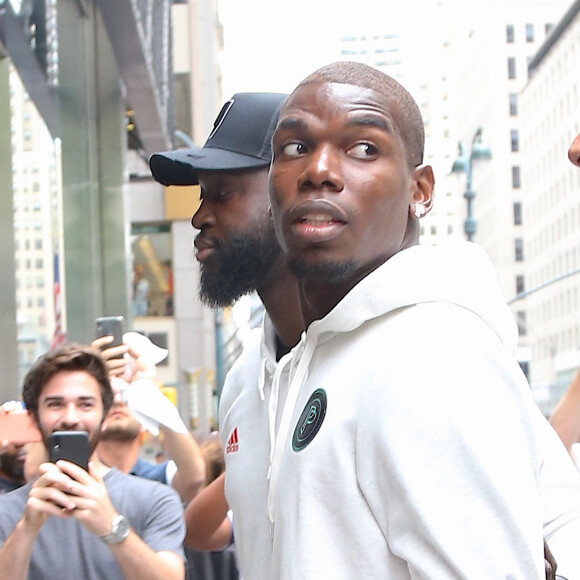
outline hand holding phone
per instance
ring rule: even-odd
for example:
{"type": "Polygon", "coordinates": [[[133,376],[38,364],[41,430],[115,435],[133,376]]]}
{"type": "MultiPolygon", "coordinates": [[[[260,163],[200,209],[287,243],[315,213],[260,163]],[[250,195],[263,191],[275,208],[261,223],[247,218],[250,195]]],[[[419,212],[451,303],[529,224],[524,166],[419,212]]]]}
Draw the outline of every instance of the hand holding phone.
{"type": "MultiPolygon", "coordinates": [[[[103,350],[119,346],[123,344],[123,326],[124,320],[123,316],[107,316],[103,317],[96,318],[96,339],[105,336],[113,336],[113,341],[105,346],[103,350]]],[[[122,354],[110,358],[123,358],[122,354]]]]}

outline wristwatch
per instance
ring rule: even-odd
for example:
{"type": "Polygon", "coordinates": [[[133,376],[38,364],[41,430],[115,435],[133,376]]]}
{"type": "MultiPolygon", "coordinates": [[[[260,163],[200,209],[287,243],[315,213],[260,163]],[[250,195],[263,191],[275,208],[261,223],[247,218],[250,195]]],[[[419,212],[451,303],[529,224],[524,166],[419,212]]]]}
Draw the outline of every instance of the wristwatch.
{"type": "Polygon", "coordinates": [[[125,517],[120,514],[118,514],[112,518],[112,531],[108,534],[98,537],[106,544],[116,544],[122,542],[128,536],[130,529],[129,523],[125,517]]]}

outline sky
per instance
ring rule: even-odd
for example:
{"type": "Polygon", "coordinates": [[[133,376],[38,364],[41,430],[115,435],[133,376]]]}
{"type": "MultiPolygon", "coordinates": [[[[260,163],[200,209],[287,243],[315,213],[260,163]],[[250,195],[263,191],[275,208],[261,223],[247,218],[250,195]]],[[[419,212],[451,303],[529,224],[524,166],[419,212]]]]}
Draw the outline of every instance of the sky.
{"type": "Polygon", "coordinates": [[[306,76],[321,66],[340,58],[338,40],[342,34],[400,32],[412,39],[418,65],[417,76],[430,64],[429,39],[436,37],[441,28],[451,27],[458,35],[466,32],[466,20],[475,26],[494,12],[490,8],[496,4],[509,3],[514,10],[525,10],[528,0],[271,0],[217,0],[219,16],[223,26],[224,48],[221,56],[223,99],[238,91],[272,91],[289,92],[306,76]],[[436,10],[437,5],[448,10],[436,10]]]}
{"type": "Polygon", "coordinates": [[[289,92],[306,76],[321,66],[337,59],[339,35],[363,31],[367,32],[374,27],[383,31],[387,28],[399,27],[413,30],[417,34],[430,24],[428,16],[417,17],[421,10],[433,5],[438,0],[355,0],[349,3],[332,0],[229,0],[218,0],[219,15],[224,31],[224,49],[222,54],[223,98],[229,98],[234,92],[247,91],[262,91],[289,92]]]}

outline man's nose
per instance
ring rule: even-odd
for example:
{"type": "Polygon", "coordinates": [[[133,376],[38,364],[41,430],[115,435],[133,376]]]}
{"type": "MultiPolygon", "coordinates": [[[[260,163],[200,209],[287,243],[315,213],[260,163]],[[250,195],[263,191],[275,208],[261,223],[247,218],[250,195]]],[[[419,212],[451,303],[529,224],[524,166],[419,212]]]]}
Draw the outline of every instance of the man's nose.
{"type": "Polygon", "coordinates": [[[63,423],[67,426],[76,426],[80,422],[78,410],[76,404],[72,403],[66,407],[65,414],[63,418],[63,423]]]}
{"type": "Polygon", "coordinates": [[[299,185],[301,189],[317,188],[315,189],[326,188],[339,192],[344,188],[344,182],[342,172],[342,164],[340,152],[330,145],[320,145],[309,154],[307,160],[306,165],[303,172],[299,178],[299,185]]]}
{"type": "Polygon", "coordinates": [[[205,199],[202,199],[199,207],[192,217],[191,221],[191,225],[200,231],[203,227],[214,223],[214,216],[211,210],[210,206],[205,199]]]}

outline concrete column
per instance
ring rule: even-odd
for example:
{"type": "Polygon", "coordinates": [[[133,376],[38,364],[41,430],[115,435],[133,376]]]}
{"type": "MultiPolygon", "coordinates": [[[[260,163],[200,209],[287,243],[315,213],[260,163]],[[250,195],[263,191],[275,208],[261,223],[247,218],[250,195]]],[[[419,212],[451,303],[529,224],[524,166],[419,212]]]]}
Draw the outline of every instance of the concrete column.
{"type": "Polygon", "coordinates": [[[95,2],[86,2],[87,14],[81,14],[77,2],[58,0],[59,28],[60,80],[59,93],[62,146],[63,206],[67,331],[67,339],[90,342],[94,335],[94,320],[97,316],[117,314],[128,316],[129,306],[127,266],[129,254],[127,204],[124,188],[123,162],[126,149],[124,123],[124,106],[118,72],[108,38],[95,2]]]}
{"type": "Polygon", "coordinates": [[[12,165],[10,105],[9,78],[9,58],[0,58],[0,159],[4,160],[0,165],[0,241],[0,271],[4,273],[0,287],[0,367],[1,371],[0,390],[0,403],[10,399],[19,398],[20,387],[18,376],[17,333],[16,321],[15,272],[14,221],[12,184],[12,165]]]}

